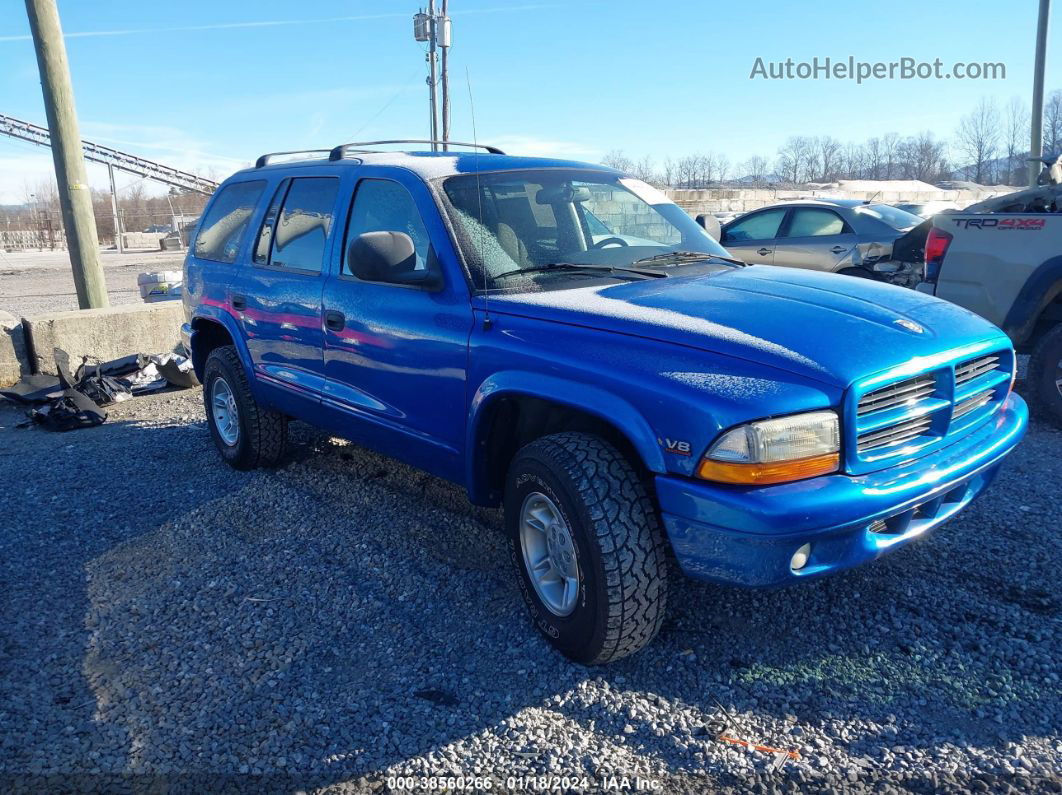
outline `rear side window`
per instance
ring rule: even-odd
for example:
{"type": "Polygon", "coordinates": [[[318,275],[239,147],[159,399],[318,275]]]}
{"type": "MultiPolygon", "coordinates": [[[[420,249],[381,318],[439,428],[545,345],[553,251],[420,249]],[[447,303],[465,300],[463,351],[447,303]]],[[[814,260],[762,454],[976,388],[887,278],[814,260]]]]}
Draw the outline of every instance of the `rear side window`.
{"type": "Polygon", "coordinates": [[[787,236],[796,237],[830,236],[843,234],[846,230],[843,219],[835,213],[829,210],[813,208],[801,208],[795,210],[787,236]]]}
{"type": "Polygon", "coordinates": [[[200,223],[196,239],[194,252],[196,257],[223,263],[233,263],[236,259],[245,231],[266,184],[262,179],[248,182],[229,183],[214,198],[209,209],[200,223]]]}
{"type": "Polygon", "coordinates": [[[340,180],[330,177],[307,177],[292,179],[285,189],[283,184],[275,196],[262,227],[255,249],[255,263],[281,268],[317,273],[322,271],[327,244],[334,222],[333,213],[340,180]]]}
{"type": "Polygon", "coordinates": [[[767,210],[750,216],[739,221],[728,229],[726,233],[726,240],[732,242],[738,242],[746,240],[763,240],[775,238],[786,212],[786,208],[767,210]]]}

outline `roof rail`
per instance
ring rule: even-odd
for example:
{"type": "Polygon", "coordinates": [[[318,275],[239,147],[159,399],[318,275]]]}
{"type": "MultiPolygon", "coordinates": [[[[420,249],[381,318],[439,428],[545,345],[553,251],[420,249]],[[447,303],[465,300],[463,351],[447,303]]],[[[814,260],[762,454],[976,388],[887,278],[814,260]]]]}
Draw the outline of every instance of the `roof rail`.
{"type": "Polygon", "coordinates": [[[328,149],[311,149],[307,150],[296,150],[268,153],[261,156],[256,160],[255,167],[260,168],[268,164],[272,158],[288,155],[304,154],[323,153],[335,151],[328,149]]]}
{"type": "Polygon", "coordinates": [[[385,140],[349,143],[338,146],[332,149],[328,159],[334,161],[343,159],[348,151],[360,152],[373,151],[362,148],[380,145],[401,144],[432,144],[448,146],[456,146],[478,148],[484,149],[492,154],[505,154],[502,150],[496,147],[484,144],[426,139],[398,139],[394,140],[385,140]]]}

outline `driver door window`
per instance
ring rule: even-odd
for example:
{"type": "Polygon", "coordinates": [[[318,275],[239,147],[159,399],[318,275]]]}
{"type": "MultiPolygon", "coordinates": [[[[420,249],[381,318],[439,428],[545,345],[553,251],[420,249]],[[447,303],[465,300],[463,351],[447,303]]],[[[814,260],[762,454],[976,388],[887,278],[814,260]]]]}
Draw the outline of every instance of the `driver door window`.
{"type": "Polygon", "coordinates": [[[352,242],[361,234],[380,231],[400,232],[409,236],[414,246],[414,262],[410,262],[410,271],[434,270],[438,267],[426,228],[412,196],[405,187],[396,182],[380,179],[363,179],[358,185],[350,215],[345,240],[345,250],[342,269],[343,275],[369,281],[408,284],[408,280],[391,279],[385,274],[373,274],[359,273],[354,263],[350,262],[347,253],[352,242]]]}
{"type": "Polygon", "coordinates": [[[777,237],[781,224],[787,211],[784,207],[756,213],[740,220],[726,230],[725,244],[738,244],[748,241],[771,240],[777,237]]]}

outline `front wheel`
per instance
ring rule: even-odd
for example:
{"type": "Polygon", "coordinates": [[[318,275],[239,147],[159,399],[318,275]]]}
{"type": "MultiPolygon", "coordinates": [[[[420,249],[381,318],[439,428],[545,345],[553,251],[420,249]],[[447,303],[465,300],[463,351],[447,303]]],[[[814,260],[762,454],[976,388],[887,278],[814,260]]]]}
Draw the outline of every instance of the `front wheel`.
{"type": "Polygon", "coordinates": [[[561,433],[537,439],[517,452],[508,472],[504,504],[511,559],[534,624],[556,648],[575,661],[586,664],[607,663],[638,651],[655,637],[666,613],[667,569],[664,541],[654,504],[630,462],[616,448],[596,436],[582,433],[561,433]]]}
{"type": "Polygon", "coordinates": [[[1062,324],[1058,324],[1044,335],[1035,346],[1030,358],[1027,375],[1027,382],[1030,400],[1043,416],[1054,422],[1057,426],[1062,427],[1062,324]]]}
{"type": "Polygon", "coordinates": [[[258,405],[253,395],[242,363],[234,347],[230,345],[215,348],[208,357],[204,367],[203,391],[204,405],[211,434],[223,459],[236,469],[251,469],[261,466],[273,466],[280,462],[286,449],[287,435],[287,421],[286,416],[258,405]]]}

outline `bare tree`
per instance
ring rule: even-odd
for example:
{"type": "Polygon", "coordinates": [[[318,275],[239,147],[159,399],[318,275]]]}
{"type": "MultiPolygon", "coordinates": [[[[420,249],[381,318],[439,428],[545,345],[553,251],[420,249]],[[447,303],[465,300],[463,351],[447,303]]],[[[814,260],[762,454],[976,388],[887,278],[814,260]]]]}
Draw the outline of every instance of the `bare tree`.
{"type": "Polygon", "coordinates": [[[634,172],[635,165],[633,161],[625,155],[622,150],[611,150],[602,159],[601,164],[627,173],[634,172]]]}
{"type": "Polygon", "coordinates": [[[779,150],[776,168],[779,174],[785,181],[793,183],[800,183],[808,180],[809,165],[811,164],[814,149],[810,138],[800,136],[790,136],[779,150]]]}
{"type": "Polygon", "coordinates": [[[830,135],[818,137],[815,141],[818,157],[817,165],[821,182],[832,182],[838,178],[841,166],[842,154],[842,143],[830,135]]]}
{"type": "Polygon", "coordinates": [[[1024,184],[1027,176],[1027,161],[1030,139],[1030,115],[1027,105],[1017,96],[1011,98],[1004,111],[1004,124],[1003,133],[1007,155],[1006,172],[1002,176],[1006,184],[1015,185],[1024,184]]]}
{"type": "Polygon", "coordinates": [[[1043,127],[1043,149],[1046,154],[1057,156],[1062,155],[1062,90],[1055,90],[1049,96],[1045,104],[1043,127]]]}
{"type": "Polygon", "coordinates": [[[763,184],[766,180],[768,165],[766,158],[756,155],[748,159],[738,166],[738,170],[742,177],[746,177],[751,178],[752,183],[757,185],[763,184]]]}
{"type": "Polygon", "coordinates": [[[881,143],[881,152],[883,164],[883,174],[882,178],[887,180],[896,178],[898,176],[900,137],[896,132],[889,132],[882,136],[881,143]]]}
{"type": "Polygon", "coordinates": [[[983,184],[992,177],[991,161],[995,157],[999,143],[1000,136],[999,112],[994,100],[982,98],[977,107],[961,119],[956,136],[958,148],[968,160],[967,171],[976,183],[983,184]]]}
{"type": "Polygon", "coordinates": [[[851,142],[845,145],[842,155],[842,165],[841,170],[844,177],[850,179],[861,179],[864,175],[866,157],[865,146],[851,142]]]}
{"type": "Polygon", "coordinates": [[[898,148],[899,172],[903,178],[919,180],[925,182],[935,182],[944,178],[946,154],[944,143],[935,139],[932,131],[924,131],[916,135],[902,140],[898,148]]]}
{"type": "Polygon", "coordinates": [[[728,156],[724,154],[718,154],[715,159],[716,167],[716,180],[720,183],[726,182],[730,174],[731,164],[728,156]]]}
{"type": "Polygon", "coordinates": [[[668,187],[675,187],[676,171],[676,165],[671,157],[667,157],[663,162],[661,175],[664,185],[668,187]]]}
{"type": "Polygon", "coordinates": [[[659,181],[656,176],[652,155],[645,155],[635,163],[629,171],[636,177],[641,180],[648,183],[654,183],[659,181]]]}

